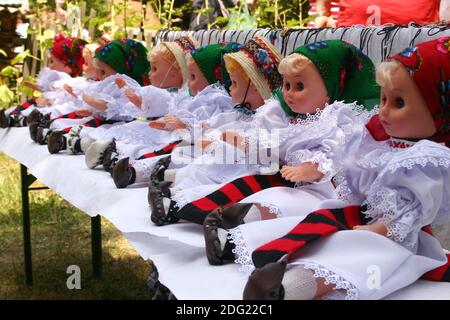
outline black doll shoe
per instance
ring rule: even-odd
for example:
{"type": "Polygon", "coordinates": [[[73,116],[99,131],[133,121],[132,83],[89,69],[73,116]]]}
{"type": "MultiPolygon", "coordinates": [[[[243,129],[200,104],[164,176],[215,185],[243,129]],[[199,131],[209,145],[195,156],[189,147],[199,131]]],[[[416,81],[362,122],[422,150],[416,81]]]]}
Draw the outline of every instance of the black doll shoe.
{"type": "Polygon", "coordinates": [[[286,270],[287,262],[284,260],[279,262],[269,263],[263,267],[255,270],[253,272],[249,277],[248,281],[244,289],[243,296],[243,300],[284,300],[285,292],[282,282],[286,270]]]}

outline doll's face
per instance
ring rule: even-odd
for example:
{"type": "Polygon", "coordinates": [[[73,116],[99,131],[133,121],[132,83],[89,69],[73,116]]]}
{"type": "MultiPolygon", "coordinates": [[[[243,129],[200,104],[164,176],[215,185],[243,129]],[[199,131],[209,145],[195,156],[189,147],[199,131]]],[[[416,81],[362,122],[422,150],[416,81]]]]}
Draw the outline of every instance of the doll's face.
{"type": "Polygon", "coordinates": [[[379,118],[387,134],[393,137],[407,139],[419,139],[431,137],[437,131],[432,117],[424,99],[416,84],[403,66],[399,65],[392,74],[392,86],[386,85],[381,88],[381,93],[379,118]]]}
{"type": "Polygon", "coordinates": [[[302,114],[311,113],[315,113],[318,108],[323,109],[329,100],[327,90],[320,74],[314,65],[311,63],[305,66],[300,73],[283,75],[283,95],[286,102],[292,111],[302,114]]]}
{"type": "Polygon", "coordinates": [[[71,70],[67,65],[57,58],[52,54],[50,54],[48,58],[48,66],[50,69],[58,71],[63,72],[70,74],[71,72],[71,70]]]}
{"type": "Polygon", "coordinates": [[[83,52],[83,57],[85,61],[84,65],[83,66],[83,74],[88,78],[92,78],[92,79],[97,77],[97,71],[94,65],[93,61],[93,57],[91,53],[89,52],[83,52]]]}
{"type": "Polygon", "coordinates": [[[102,61],[98,59],[96,59],[95,62],[95,66],[97,77],[99,80],[103,80],[108,77],[117,73],[114,69],[107,64],[102,61]]]}
{"type": "Polygon", "coordinates": [[[189,74],[188,86],[191,91],[192,95],[196,95],[205,88],[206,88],[209,84],[207,80],[201,71],[197,64],[193,59],[189,59],[187,64],[189,71],[190,76],[189,74]]]}
{"type": "Polygon", "coordinates": [[[249,103],[252,107],[253,110],[265,103],[264,101],[259,93],[256,88],[250,80],[244,78],[240,72],[234,71],[229,72],[231,82],[230,91],[230,95],[234,103],[249,103]]]}
{"type": "Polygon", "coordinates": [[[181,88],[183,84],[183,78],[182,74],[180,70],[176,68],[176,62],[172,63],[165,59],[160,53],[152,57],[151,63],[151,67],[150,80],[152,85],[159,88],[181,88]]]}

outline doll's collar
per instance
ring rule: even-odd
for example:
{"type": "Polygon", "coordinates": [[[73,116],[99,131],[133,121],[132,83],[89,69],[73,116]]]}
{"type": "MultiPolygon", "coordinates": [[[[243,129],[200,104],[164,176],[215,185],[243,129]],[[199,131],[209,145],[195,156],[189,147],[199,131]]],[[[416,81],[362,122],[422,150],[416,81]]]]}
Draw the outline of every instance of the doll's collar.
{"type": "Polygon", "coordinates": [[[391,137],[387,140],[388,145],[393,148],[404,149],[414,146],[417,142],[418,141],[413,141],[402,139],[391,137]]]}
{"type": "Polygon", "coordinates": [[[174,87],[170,88],[165,89],[170,93],[176,93],[180,90],[178,89],[180,88],[174,87]]]}
{"type": "Polygon", "coordinates": [[[251,109],[251,106],[247,103],[241,103],[243,104],[239,104],[234,107],[237,111],[246,115],[253,115],[257,112],[256,111],[251,109]]]}

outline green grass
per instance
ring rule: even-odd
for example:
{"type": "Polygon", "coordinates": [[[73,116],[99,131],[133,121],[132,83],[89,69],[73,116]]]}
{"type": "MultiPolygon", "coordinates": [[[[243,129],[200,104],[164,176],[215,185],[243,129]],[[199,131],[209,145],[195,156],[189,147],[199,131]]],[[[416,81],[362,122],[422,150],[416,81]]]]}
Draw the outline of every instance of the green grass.
{"type": "Polygon", "coordinates": [[[105,219],[102,219],[103,271],[101,280],[92,279],[90,224],[89,216],[69,204],[50,190],[36,191],[30,192],[31,232],[34,285],[28,288],[24,283],[20,182],[19,163],[0,153],[0,299],[149,299],[146,283],[150,265],[139,256],[116,228],[105,219]],[[70,265],[78,265],[81,270],[81,290],[67,290],[66,281],[70,275],[65,272],[70,265]]]}

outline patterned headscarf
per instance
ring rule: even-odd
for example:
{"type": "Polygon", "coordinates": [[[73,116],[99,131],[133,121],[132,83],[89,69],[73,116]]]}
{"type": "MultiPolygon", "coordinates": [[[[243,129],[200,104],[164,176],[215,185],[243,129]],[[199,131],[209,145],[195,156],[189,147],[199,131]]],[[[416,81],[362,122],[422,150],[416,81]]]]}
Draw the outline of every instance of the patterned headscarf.
{"type": "Polygon", "coordinates": [[[228,91],[231,84],[230,78],[228,73],[225,67],[223,58],[224,54],[233,52],[234,48],[236,48],[237,43],[232,42],[230,43],[224,43],[208,45],[195,50],[191,52],[192,57],[205,77],[209,84],[213,84],[217,82],[221,83],[226,89],[228,91]]]}
{"type": "Polygon", "coordinates": [[[418,87],[434,120],[437,131],[431,139],[437,142],[443,142],[450,145],[450,37],[444,37],[438,39],[421,43],[416,46],[407,48],[402,52],[387,59],[389,60],[395,60],[401,63],[406,69],[418,87]]]}
{"type": "Polygon", "coordinates": [[[83,49],[86,43],[84,40],[71,37],[65,35],[61,33],[55,36],[53,40],[52,48],[50,50],[53,55],[71,69],[71,76],[74,77],[80,76],[82,72],[82,67],[85,62],[83,56],[83,49]]]}
{"type": "Polygon", "coordinates": [[[149,85],[149,80],[148,76],[150,69],[150,64],[147,59],[147,48],[139,42],[129,39],[119,39],[108,43],[99,48],[96,53],[95,58],[105,63],[115,70],[118,74],[124,74],[132,78],[142,85],[149,85]]]}
{"type": "Polygon", "coordinates": [[[281,55],[276,48],[272,45],[268,39],[258,36],[251,39],[244,45],[235,45],[235,51],[237,52],[226,54],[239,63],[250,79],[252,83],[256,88],[263,99],[266,100],[272,96],[273,91],[282,85],[282,78],[278,71],[278,65],[282,58],[281,55]]]}

